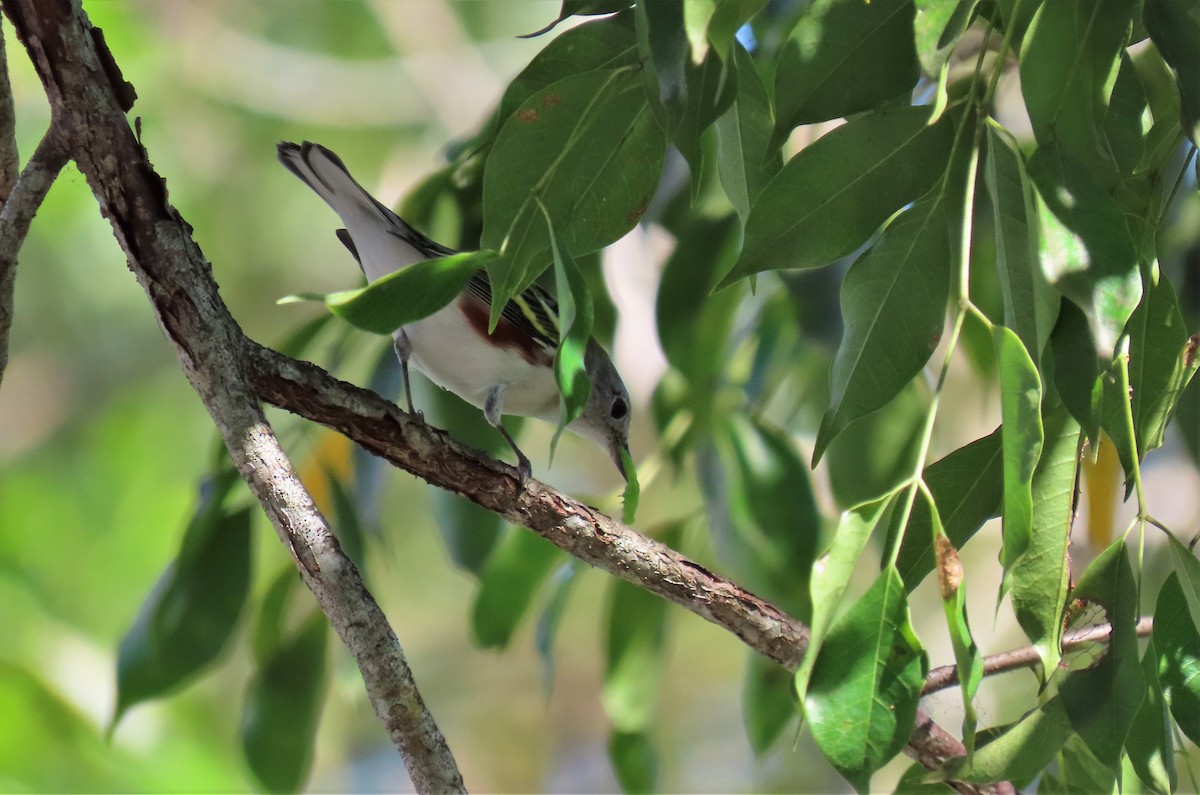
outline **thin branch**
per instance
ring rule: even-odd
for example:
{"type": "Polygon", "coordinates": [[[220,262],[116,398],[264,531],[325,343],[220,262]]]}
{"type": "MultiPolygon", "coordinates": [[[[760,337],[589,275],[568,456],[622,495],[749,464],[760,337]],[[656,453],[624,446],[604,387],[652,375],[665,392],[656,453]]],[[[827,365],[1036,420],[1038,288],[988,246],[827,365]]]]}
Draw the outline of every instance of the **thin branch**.
{"type": "Polygon", "coordinates": [[[43,81],[65,145],[83,172],[142,286],[146,289],[163,330],[176,348],[183,369],[221,433],[236,465],[297,561],[304,580],[358,664],[373,705],[401,753],[415,787],[421,792],[465,792],[455,760],[420,696],[395,635],[285,457],[244,377],[243,364],[250,345],[218,296],[209,265],[190,236],[190,228],[167,202],[164,186],[129,127],[124,114],[133,96],[97,32],[90,27],[77,2],[41,0],[6,0],[4,7],[43,81]]]}
{"type": "MultiPolygon", "coordinates": [[[[989,676],[1032,667],[1040,663],[1040,658],[1034,647],[1028,646],[987,656],[983,661],[983,676],[989,676]]],[[[1112,624],[1098,624],[1075,631],[1064,636],[1061,646],[1063,652],[1073,651],[1085,646],[1097,643],[1107,643],[1112,633],[1112,624]]],[[[930,671],[922,690],[923,696],[957,685],[958,677],[955,664],[936,668],[930,671]]],[[[1149,637],[1153,628],[1153,619],[1147,616],[1139,619],[1136,625],[1137,637],[1149,637]]]]}
{"type": "Polygon", "coordinates": [[[5,42],[2,19],[0,22],[0,210],[2,210],[14,186],[19,168],[19,156],[17,142],[15,136],[15,116],[13,99],[8,72],[5,42]]]}
{"type": "MultiPolygon", "coordinates": [[[[32,220],[57,176],[68,159],[56,123],[52,120],[50,128],[42,139],[30,160],[6,196],[0,214],[0,383],[2,383],[8,362],[9,341],[14,309],[13,300],[18,253],[28,232],[32,220]]],[[[12,150],[15,156],[15,141],[12,150]]]]}
{"type": "MultiPolygon", "coordinates": [[[[442,740],[428,714],[411,715],[402,704],[387,701],[381,680],[410,682],[397,641],[285,459],[254,401],[256,397],[336,429],[369,450],[439,486],[464,495],[510,521],[528,527],[587,563],[641,586],[729,630],[760,653],[794,670],[807,648],[808,630],[804,625],[730,581],[587,506],[532,480],[523,490],[514,469],[470,451],[375,394],[336,380],[314,365],[290,359],[247,340],[221,300],[208,265],[191,238],[188,226],[168,204],[161,179],[153,170],[123,116],[133,92],[76,5],[64,0],[6,0],[5,8],[35,62],[53,106],[62,110],[68,143],[152,303],[163,330],[176,347],[184,371],[217,424],[234,459],[282,537],[291,545],[306,581],[357,660],[374,702],[411,731],[413,724],[430,730],[426,736],[442,740]]],[[[929,768],[964,753],[963,746],[922,711],[907,751],[929,768]]],[[[405,750],[405,761],[420,791],[459,790],[462,781],[439,785],[441,771],[405,750]]],[[[1010,785],[955,786],[965,792],[1012,792],[1010,785]]],[[[433,751],[454,764],[442,742],[433,751]]]]}

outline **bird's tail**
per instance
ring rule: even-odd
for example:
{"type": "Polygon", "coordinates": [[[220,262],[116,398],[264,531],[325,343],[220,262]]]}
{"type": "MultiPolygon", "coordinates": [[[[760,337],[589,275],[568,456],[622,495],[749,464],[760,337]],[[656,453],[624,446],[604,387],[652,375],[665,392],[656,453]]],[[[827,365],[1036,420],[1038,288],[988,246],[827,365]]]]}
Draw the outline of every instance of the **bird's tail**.
{"type": "Polygon", "coordinates": [[[351,175],[339,157],[327,148],[311,142],[302,143],[280,142],[277,147],[279,161],[323,199],[340,217],[348,233],[339,235],[358,259],[369,281],[418,261],[452,252],[424,237],[367,192],[351,175]]]}

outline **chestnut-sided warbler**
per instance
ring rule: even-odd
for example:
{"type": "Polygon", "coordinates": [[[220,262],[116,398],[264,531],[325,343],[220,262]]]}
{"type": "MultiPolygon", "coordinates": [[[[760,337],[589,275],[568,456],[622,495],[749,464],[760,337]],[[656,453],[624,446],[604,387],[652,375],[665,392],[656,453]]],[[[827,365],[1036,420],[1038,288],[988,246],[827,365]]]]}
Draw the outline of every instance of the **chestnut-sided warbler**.
{"type": "MultiPolygon", "coordinates": [[[[479,270],[456,299],[432,315],[397,329],[392,335],[401,366],[409,411],[414,413],[407,366],[411,362],[434,383],[479,408],[513,448],[523,480],[531,474],[530,462],[501,424],[502,414],[534,417],[553,423],[558,421],[559,391],[553,368],[559,333],[557,303],[545,290],[533,285],[508,302],[493,333],[488,332],[492,301],[491,283],[485,270],[479,270]]],[[[279,161],[329,204],[345,225],[336,234],[358,262],[369,283],[419,261],[456,253],[424,236],[368,193],[351,175],[339,157],[319,144],[280,142],[277,148],[279,161]]],[[[625,476],[622,453],[627,455],[630,406],[627,389],[605,350],[592,338],[585,349],[585,367],[591,386],[589,399],[580,417],[566,427],[604,448],[625,476]]]]}

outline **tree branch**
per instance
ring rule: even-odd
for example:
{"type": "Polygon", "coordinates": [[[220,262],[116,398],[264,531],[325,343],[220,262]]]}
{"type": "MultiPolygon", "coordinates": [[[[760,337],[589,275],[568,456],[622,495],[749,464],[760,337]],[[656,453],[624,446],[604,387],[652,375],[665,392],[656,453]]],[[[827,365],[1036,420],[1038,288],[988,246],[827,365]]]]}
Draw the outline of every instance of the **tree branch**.
{"type": "Polygon", "coordinates": [[[133,96],[98,34],[88,23],[77,1],[9,0],[3,5],[45,85],[64,143],[86,177],[133,270],[149,296],[163,330],[175,346],[184,371],[215,422],[239,470],[297,561],[303,578],[360,667],[371,702],[403,756],[414,785],[421,792],[465,792],[454,758],[421,698],[394,633],[284,456],[243,373],[249,344],[217,294],[208,264],[190,236],[190,228],[167,202],[162,180],[155,174],[124,117],[133,96]]]}
{"type": "MultiPolygon", "coordinates": [[[[465,496],[511,522],[528,527],[583,561],[645,588],[732,632],[751,648],[794,671],[806,651],[809,629],[773,606],[665,546],[534,480],[522,489],[514,469],[469,450],[373,393],[339,381],[314,365],[291,359],[247,340],[221,300],[207,264],[124,119],[133,93],[76,3],[65,0],[6,0],[5,6],[44,83],[53,106],[63,112],[66,140],[150,299],[163,330],[175,346],[184,371],[217,424],[237,466],[299,562],[303,577],[356,659],[380,717],[403,734],[397,739],[418,790],[461,789],[461,781],[441,776],[454,764],[415,690],[394,635],[284,457],[257,405],[257,398],[338,430],[370,451],[439,486],[465,496]],[[391,682],[404,682],[415,696],[420,714],[387,699],[397,696],[391,682]],[[408,746],[430,745],[428,758],[413,755],[408,746]],[[434,756],[447,764],[425,764],[434,756]]],[[[965,752],[962,744],[921,711],[907,752],[929,768],[965,752]]],[[[1011,792],[1011,786],[955,785],[963,792],[1011,792]]]]}
{"type": "MultiPolygon", "coordinates": [[[[1040,663],[1040,658],[1034,647],[1028,646],[984,657],[983,663],[983,676],[989,676],[1034,666],[1040,663]]],[[[1075,650],[1090,644],[1109,642],[1112,632],[1112,624],[1100,624],[1078,630],[1064,636],[1061,646],[1063,652],[1075,650]]],[[[959,681],[956,665],[947,665],[930,670],[922,690],[923,696],[957,685],[959,681]]],[[[1139,619],[1136,625],[1137,637],[1148,637],[1153,629],[1153,617],[1146,616],[1139,619]]]]}

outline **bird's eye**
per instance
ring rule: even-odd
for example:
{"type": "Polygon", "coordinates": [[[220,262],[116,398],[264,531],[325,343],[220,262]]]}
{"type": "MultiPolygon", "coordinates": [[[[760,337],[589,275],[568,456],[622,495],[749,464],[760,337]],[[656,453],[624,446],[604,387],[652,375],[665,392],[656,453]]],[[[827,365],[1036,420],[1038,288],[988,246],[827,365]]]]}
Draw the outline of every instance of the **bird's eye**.
{"type": "Polygon", "coordinates": [[[628,407],[624,399],[618,397],[614,401],[611,408],[611,418],[619,420],[626,416],[628,411],[628,407]]]}

